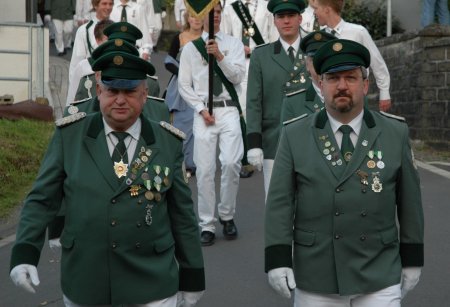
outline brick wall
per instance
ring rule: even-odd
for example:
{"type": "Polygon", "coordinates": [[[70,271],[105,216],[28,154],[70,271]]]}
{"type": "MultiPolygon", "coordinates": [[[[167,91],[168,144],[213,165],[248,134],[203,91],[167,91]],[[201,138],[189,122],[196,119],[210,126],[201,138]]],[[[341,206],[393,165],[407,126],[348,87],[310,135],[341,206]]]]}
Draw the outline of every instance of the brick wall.
{"type": "MultiPolygon", "coordinates": [[[[450,26],[432,25],[418,32],[395,35],[376,42],[385,60],[390,72],[391,80],[390,90],[393,106],[389,112],[405,117],[410,128],[411,138],[424,141],[431,146],[442,150],[450,150],[450,129],[449,125],[450,105],[450,26]]],[[[370,108],[377,109],[378,99],[378,92],[373,77],[370,78],[371,86],[369,93],[370,108]]]]}

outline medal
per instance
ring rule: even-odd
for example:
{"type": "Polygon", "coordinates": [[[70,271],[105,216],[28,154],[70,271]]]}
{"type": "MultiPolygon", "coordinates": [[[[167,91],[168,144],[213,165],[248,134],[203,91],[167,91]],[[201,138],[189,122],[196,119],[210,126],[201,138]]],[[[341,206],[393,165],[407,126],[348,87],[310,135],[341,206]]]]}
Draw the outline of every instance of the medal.
{"type": "Polygon", "coordinates": [[[377,173],[372,173],[373,181],[371,187],[374,192],[378,193],[382,191],[382,184],[378,176],[379,175],[378,171],[377,173]]]}
{"type": "Polygon", "coordinates": [[[371,160],[370,159],[367,163],[367,167],[371,169],[375,168],[376,164],[375,161],[371,160]]]}
{"type": "Polygon", "coordinates": [[[154,199],[154,195],[153,192],[149,191],[146,191],[144,195],[144,196],[147,200],[152,201],[154,199]]]}
{"type": "Polygon", "coordinates": [[[138,195],[139,194],[139,190],[141,189],[140,185],[131,185],[130,189],[129,190],[132,198],[133,197],[134,197],[138,195]]]}
{"type": "Polygon", "coordinates": [[[330,141],[326,141],[324,145],[326,146],[324,147],[330,147],[331,146],[331,142],[330,141]]]}
{"type": "Polygon", "coordinates": [[[327,148],[326,147],[323,151],[323,154],[326,155],[330,154],[330,150],[327,148]]]}
{"type": "Polygon", "coordinates": [[[360,178],[361,185],[362,183],[364,186],[368,186],[369,182],[368,184],[368,173],[364,172],[365,171],[358,170],[356,173],[360,178]]]}
{"type": "Polygon", "coordinates": [[[154,167],[153,167],[156,173],[156,176],[154,178],[154,186],[158,192],[159,190],[160,192],[162,180],[160,176],[159,175],[161,171],[161,167],[158,165],[154,165],[154,167]]]}
{"type": "Polygon", "coordinates": [[[147,226],[150,226],[152,223],[152,213],[151,211],[153,207],[153,205],[147,204],[146,209],[145,222],[147,226]]]}
{"type": "Polygon", "coordinates": [[[93,84],[91,80],[90,79],[86,79],[86,81],[84,83],[84,87],[88,90],[90,90],[91,89],[93,84]]]}
{"type": "Polygon", "coordinates": [[[346,162],[349,162],[350,161],[352,156],[352,152],[347,152],[344,154],[344,158],[346,162]]]}
{"type": "Polygon", "coordinates": [[[125,164],[121,158],[120,162],[114,162],[114,168],[115,174],[116,174],[118,178],[125,177],[128,170],[128,164],[125,164]]]}
{"type": "Polygon", "coordinates": [[[383,169],[385,166],[384,162],[380,160],[376,163],[376,164],[379,169],[383,169]]]}
{"type": "Polygon", "coordinates": [[[306,80],[303,74],[302,73],[300,80],[301,83],[305,83],[306,81],[306,80]]]}
{"type": "Polygon", "coordinates": [[[68,109],[68,113],[71,115],[78,113],[79,110],[78,107],[72,105],[72,107],[71,105],[68,109]]]}
{"type": "Polygon", "coordinates": [[[251,37],[253,37],[255,35],[255,31],[253,27],[249,27],[247,30],[248,35],[251,37]]]}

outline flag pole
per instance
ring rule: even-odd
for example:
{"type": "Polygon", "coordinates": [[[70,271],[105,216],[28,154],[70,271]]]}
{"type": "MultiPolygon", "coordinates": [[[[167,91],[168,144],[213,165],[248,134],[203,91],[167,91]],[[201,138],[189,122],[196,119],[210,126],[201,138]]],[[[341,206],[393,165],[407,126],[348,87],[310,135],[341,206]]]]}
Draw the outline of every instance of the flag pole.
{"type": "MultiPolygon", "coordinates": [[[[213,113],[213,87],[214,69],[215,59],[213,54],[208,54],[208,61],[209,69],[208,74],[209,78],[208,99],[208,110],[210,115],[214,114],[213,113]]],[[[214,39],[214,6],[209,13],[209,39],[214,39]]]]}

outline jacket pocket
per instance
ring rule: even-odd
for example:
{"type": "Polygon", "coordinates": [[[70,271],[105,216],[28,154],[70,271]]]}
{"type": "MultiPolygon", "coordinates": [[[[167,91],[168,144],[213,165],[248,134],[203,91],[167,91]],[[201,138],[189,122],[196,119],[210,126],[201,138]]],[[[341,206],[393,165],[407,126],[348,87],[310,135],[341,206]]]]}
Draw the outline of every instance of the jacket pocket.
{"type": "Polygon", "coordinates": [[[167,237],[159,240],[154,243],[154,251],[158,254],[162,253],[168,250],[172,247],[173,247],[175,242],[174,241],[172,237],[168,238],[167,237]]]}
{"type": "Polygon", "coordinates": [[[398,237],[397,228],[394,226],[384,231],[380,232],[381,239],[383,243],[383,244],[387,245],[398,242],[398,237]]]}
{"type": "Polygon", "coordinates": [[[295,229],[294,236],[294,242],[297,244],[304,246],[310,246],[314,245],[315,241],[315,236],[316,236],[315,232],[311,231],[308,231],[300,229],[295,229]]]}

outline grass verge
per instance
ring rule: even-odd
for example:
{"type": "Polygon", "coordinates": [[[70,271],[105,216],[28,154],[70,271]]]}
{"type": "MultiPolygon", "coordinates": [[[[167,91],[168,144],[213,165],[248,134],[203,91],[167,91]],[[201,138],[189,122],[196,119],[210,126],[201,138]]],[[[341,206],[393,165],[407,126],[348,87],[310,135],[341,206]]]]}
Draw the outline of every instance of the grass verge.
{"type": "Polygon", "coordinates": [[[7,218],[17,205],[21,203],[30,189],[37,174],[42,159],[55,126],[53,122],[43,122],[24,119],[15,121],[0,119],[0,218],[7,218]]]}

